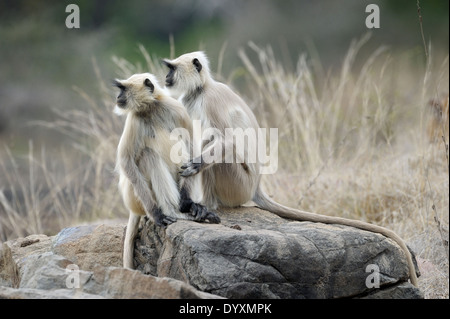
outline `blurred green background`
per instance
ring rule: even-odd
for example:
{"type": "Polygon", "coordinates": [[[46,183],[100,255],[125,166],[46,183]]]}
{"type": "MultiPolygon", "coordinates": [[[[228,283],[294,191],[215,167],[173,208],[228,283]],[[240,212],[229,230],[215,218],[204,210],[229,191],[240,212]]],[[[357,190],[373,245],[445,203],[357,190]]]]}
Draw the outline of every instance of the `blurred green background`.
{"type": "MultiPolygon", "coordinates": [[[[108,81],[118,75],[112,57],[117,56],[134,63],[145,63],[137,44],[142,44],[151,55],[158,58],[170,56],[169,38],[173,36],[176,55],[199,49],[206,50],[211,59],[212,69],[216,71],[220,50],[225,49],[222,72],[225,78],[242,65],[237,53],[239,48],[245,48],[250,40],[261,46],[272,45],[278,60],[288,66],[294,67],[299,55],[305,52],[321,65],[315,70],[327,72],[342,61],[352,39],[359,38],[369,31],[365,26],[366,6],[372,2],[380,7],[381,28],[372,30],[372,37],[361,53],[362,57],[384,44],[394,52],[408,52],[409,57],[419,64],[424,62],[424,48],[421,35],[416,0],[381,1],[377,0],[322,0],[318,1],[298,0],[277,1],[273,0],[163,0],[141,0],[129,1],[111,0],[49,1],[21,0],[0,0],[0,142],[18,151],[26,149],[28,140],[60,142],[59,135],[28,124],[27,120],[52,119],[51,108],[74,109],[83,101],[73,89],[74,85],[94,96],[99,95],[92,60],[96,60],[101,73],[108,81]],[[67,29],[64,22],[69,14],[64,11],[69,3],[77,4],[80,9],[80,29],[67,29]]],[[[448,55],[449,35],[449,2],[445,0],[424,0],[420,2],[426,41],[432,43],[434,50],[448,55]]]]}

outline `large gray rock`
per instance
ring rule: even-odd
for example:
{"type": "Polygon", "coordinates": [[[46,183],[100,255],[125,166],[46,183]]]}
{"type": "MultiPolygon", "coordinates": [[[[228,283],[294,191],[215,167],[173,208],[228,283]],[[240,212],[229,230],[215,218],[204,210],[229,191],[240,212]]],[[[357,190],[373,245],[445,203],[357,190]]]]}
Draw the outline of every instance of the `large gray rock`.
{"type": "Polygon", "coordinates": [[[88,225],[67,228],[62,230],[59,234],[53,237],[42,235],[34,235],[24,238],[20,238],[4,243],[0,251],[0,298],[24,298],[28,299],[69,298],[139,298],[176,299],[221,298],[197,290],[188,284],[172,278],[157,278],[138,271],[116,267],[122,264],[122,246],[124,225],[88,225]]]}
{"type": "Polygon", "coordinates": [[[178,221],[165,229],[156,227],[148,221],[143,223],[135,243],[135,263],[138,270],[121,269],[123,240],[125,225],[90,225],[65,228],[57,236],[34,235],[5,242],[0,248],[0,298],[217,298],[222,297],[239,298],[420,298],[422,293],[407,282],[408,271],[403,254],[397,245],[383,236],[349,227],[288,221],[255,207],[221,211],[222,223],[217,225],[183,221],[178,221]],[[377,266],[376,276],[379,280],[379,288],[371,288],[374,273],[366,272],[366,266],[377,266]]]}
{"type": "Polygon", "coordinates": [[[268,212],[255,208],[242,208],[223,211],[220,216],[222,220],[222,224],[203,224],[187,221],[178,221],[165,229],[157,228],[148,220],[139,232],[135,247],[135,264],[139,270],[154,276],[174,278],[188,283],[199,290],[229,298],[334,298],[357,297],[380,298],[390,296],[394,298],[422,298],[421,292],[407,282],[408,270],[404,254],[394,242],[381,235],[349,227],[316,223],[287,221],[268,212]],[[375,267],[376,273],[371,271],[369,267],[375,267]]]}

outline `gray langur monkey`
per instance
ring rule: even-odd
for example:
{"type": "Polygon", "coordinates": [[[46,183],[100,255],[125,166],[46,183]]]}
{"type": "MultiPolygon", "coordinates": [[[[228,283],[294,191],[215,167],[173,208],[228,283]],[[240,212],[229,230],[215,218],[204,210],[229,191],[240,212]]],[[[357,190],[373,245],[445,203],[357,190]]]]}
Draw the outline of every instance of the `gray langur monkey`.
{"type": "MultiPolygon", "coordinates": [[[[130,212],[124,242],[123,265],[127,268],[133,268],[134,239],[137,233],[140,217],[147,215],[157,226],[166,226],[174,222],[179,218],[198,221],[220,222],[219,217],[214,213],[207,211],[205,207],[190,200],[190,188],[189,181],[179,177],[181,162],[177,164],[171,159],[171,151],[173,144],[180,142],[170,139],[170,133],[176,128],[184,128],[190,131],[192,126],[188,113],[180,102],[170,97],[158,84],[153,75],[146,73],[133,75],[128,80],[116,80],[112,83],[120,90],[115,109],[116,114],[126,115],[124,129],[117,150],[116,170],[119,174],[119,188],[125,205],[130,212]],[[180,208],[180,201],[184,203],[180,208]]],[[[189,142],[186,140],[186,151],[189,152],[189,142]]]]}
{"type": "MultiPolygon", "coordinates": [[[[286,219],[345,225],[381,234],[393,240],[400,246],[406,257],[412,284],[417,285],[417,277],[411,253],[402,239],[394,232],[383,227],[356,220],[321,215],[287,207],[280,204],[271,199],[261,188],[260,183],[259,163],[241,162],[220,162],[207,163],[202,160],[203,155],[213,149],[220,149],[224,150],[228,147],[235,148],[235,145],[227,144],[226,140],[219,136],[209,141],[207,147],[203,149],[200,158],[192,159],[183,166],[182,177],[198,176],[202,187],[202,197],[197,200],[209,210],[216,210],[219,206],[230,207],[236,207],[244,204],[252,200],[259,207],[286,219]]],[[[255,116],[246,103],[226,85],[216,81],[212,78],[209,67],[209,62],[204,52],[192,52],[181,56],[173,60],[166,59],[162,61],[169,70],[166,77],[166,86],[173,97],[179,99],[186,108],[192,120],[200,120],[203,128],[214,128],[223,133],[226,128],[251,128],[258,130],[259,126],[255,116]]]]}

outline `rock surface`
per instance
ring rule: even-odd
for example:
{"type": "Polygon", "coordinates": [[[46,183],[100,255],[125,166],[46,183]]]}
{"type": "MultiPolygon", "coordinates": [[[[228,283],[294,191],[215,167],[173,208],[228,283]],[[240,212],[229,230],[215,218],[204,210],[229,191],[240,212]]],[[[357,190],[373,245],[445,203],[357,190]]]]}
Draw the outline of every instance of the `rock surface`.
{"type": "Polygon", "coordinates": [[[185,221],[179,221],[169,226],[166,230],[156,229],[152,223],[146,222],[138,236],[135,249],[135,264],[139,270],[149,274],[174,278],[188,283],[199,290],[229,298],[346,298],[350,297],[383,298],[422,298],[422,293],[408,282],[408,270],[404,254],[394,242],[381,235],[349,227],[306,222],[294,222],[285,220],[263,210],[248,207],[224,211],[221,215],[222,224],[201,224],[185,221]]]}
{"type": "Polygon", "coordinates": [[[92,270],[97,265],[107,267],[109,266],[122,267],[122,249],[124,233],[124,225],[88,225],[63,229],[54,239],[52,249],[54,253],[65,257],[84,270],[92,270]]]}
{"type": "Polygon", "coordinates": [[[222,298],[422,298],[421,292],[407,282],[408,270],[403,254],[396,244],[383,236],[349,227],[302,222],[287,221],[263,210],[248,207],[220,212],[221,224],[203,224],[186,221],[178,221],[165,229],[157,228],[149,221],[144,220],[135,243],[135,263],[137,270],[122,269],[122,249],[125,225],[90,225],[65,228],[57,236],[34,235],[5,242],[0,248],[0,298],[222,298]],[[378,267],[376,273],[366,272],[368,264],[378,267]],[[375,283],[379,280],[379,288],[367,288],[375,283]]]}
{"type": "Polygon", "coordinates": [[[59,234],[53,237],[42,235],[33,235],[25,238],[21,238],[3,243],[0,250],[0,298],[60,299],[71,298],[158,298],[171,299],[188,298],[192,299],[205,298],[218,298],[220,297],[198,291],[188,284],[171,278],[158,278],[144,274],[140,271],[121,268],[122,260],[122,247],[125,225],[89,225],[65,228],[59,234]]]}

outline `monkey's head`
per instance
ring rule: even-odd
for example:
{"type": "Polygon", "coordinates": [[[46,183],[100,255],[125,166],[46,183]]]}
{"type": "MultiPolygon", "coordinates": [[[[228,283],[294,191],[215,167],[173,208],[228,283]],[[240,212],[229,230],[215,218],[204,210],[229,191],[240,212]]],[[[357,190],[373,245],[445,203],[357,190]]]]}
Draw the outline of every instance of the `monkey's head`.
{"type": "Polygon", "coordinates": [[[162,90],[158,85],[156,78],[152,74],[146,73],[141,74],[135,74],[125,80],[114,80],[112,84],[120,90],[116,103],[115,112],[119,114],[124,114],[128,112],[141,112],[146,110],[158,100],[162,90]]]}
{"type": "Polygon", "coordinates": [[[169,70],[166,77],[165,85],[171,92],[177,98],[182,95],[202,88],[204,85],[210,78],[209,62],[207,57],[204,52],[198,51],[197,52],[187,53],[173,60],[164,59],[162,62],[167,66],[169,70]]]}

